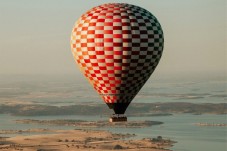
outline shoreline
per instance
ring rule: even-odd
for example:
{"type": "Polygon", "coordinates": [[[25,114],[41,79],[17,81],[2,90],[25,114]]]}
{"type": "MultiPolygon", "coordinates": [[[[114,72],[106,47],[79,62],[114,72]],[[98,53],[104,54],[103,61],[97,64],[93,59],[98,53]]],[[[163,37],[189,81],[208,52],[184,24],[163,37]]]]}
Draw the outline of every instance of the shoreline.
{"type": "Polygon", "coordinates": [[[194,125],[199,126],[209,126],[213,127],[211,126],[216,127],[216,126],[219,127],[227,127],[227,124],[225,123],[194,123],[194,125]]]}
{"type": "Polygon", "coordinates": [[[136,121],[118,122],[114,122],[112,123],[108,121],[93,121],[75,120],[40,120],[28,119],[25,119],[21,120],[16,120],[16,123],[25,124],[36,124],[49,125],[66,126],[72,126],[82,128],[94,128],[111,127],[129,128],[141,128],[148,127],[156,125],[160,125],[164,123],[163,122],[157,121],[136,121]]]}

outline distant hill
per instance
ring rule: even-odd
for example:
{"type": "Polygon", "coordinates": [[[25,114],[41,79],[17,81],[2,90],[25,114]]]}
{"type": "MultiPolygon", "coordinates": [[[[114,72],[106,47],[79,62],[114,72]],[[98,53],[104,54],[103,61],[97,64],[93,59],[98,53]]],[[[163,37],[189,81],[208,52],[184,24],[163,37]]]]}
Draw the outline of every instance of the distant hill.
{"type": "MultiPolygon", "coordinates": [[[[131,103],[126,112],[127,116],[150,116],[155,115],[153,116],[164,115],[170,115],[174,113],[181,113],[202,114],[227,114],[227,103],[217,103],[219,104],[211,103],[198,103],[200,104],[193,103],[189,103],[181,102],[183,103],[175,102],[171,102],[167,103],[131,103]]],[[[113,111],[108,108],[105,104],[82,104],[67,106],[51,106],[32,104],[18,104],[12,105],[2,104],[4,105],[0,105],[0,114],[10,114],[18,116],[34,116],[57,115],[105,115],[109,115],[113,113],[113,111]]]]}

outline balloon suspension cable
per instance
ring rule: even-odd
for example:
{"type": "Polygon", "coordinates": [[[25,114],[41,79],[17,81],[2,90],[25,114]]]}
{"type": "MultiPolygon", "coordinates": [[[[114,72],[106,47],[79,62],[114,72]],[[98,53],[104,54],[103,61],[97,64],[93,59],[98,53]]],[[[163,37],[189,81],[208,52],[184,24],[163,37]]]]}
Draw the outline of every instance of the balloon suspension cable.
{"type": "Polygon", "coordinates": [[[113,114],[109,119],[110,122],[126,122],[127,120],[127,119],[126,115],[122,114],[113,114]]]}

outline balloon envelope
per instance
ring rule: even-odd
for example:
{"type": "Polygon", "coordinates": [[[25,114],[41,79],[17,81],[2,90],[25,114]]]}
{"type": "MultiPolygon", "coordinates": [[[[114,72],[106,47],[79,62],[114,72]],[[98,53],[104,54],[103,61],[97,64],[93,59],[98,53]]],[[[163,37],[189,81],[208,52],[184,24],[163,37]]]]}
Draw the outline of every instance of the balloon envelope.
{"type": "Polygon", "coordinates": [[[114,110],[116,114],[123,114],[130,103],[151,75],[157,66],[162,54],[164,42],[163,32],[161,26],[158,21],[149,11],[137,6],[123,3],[110,3],[108,4],[104,4],[93,8],[81,16],[74,26],[71,37],[71,46],[73,55],[75,60],[86,77],[107,105],[114,110]]]}

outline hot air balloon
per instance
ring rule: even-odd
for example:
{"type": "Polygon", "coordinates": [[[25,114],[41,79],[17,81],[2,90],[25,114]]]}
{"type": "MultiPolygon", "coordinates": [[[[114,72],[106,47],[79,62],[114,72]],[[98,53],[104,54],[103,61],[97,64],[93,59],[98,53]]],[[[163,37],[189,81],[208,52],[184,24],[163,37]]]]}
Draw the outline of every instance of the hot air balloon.
{"type": "Polygon", "coordinates": [[[123,3],[108,3],[93,8],[82,15],[74,25],[71,36],[71,48],[75,61],[85,76],[110,109],[113,109],[115,113],[110,119],[112,121],[127,121],[127,117],[123,115],[130,103],[151,75],[158,64],[162,54],[164,43],[163,31],[160,24],[154,15],[153,15],[148,11],[140,7],[134,5],[123,3]]]}

